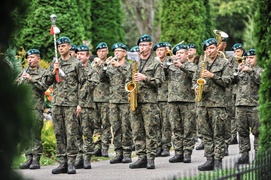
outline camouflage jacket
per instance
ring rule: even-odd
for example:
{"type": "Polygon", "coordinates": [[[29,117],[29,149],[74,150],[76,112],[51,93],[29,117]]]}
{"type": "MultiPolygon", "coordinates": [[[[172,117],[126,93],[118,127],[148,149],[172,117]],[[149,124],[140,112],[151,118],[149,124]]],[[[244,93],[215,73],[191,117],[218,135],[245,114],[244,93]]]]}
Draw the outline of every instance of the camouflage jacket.
{"type": "Polygon", "coordinates": [[[109,102],[112,103],[128,103],[128,95],[125,89],[126,80],[129,75],[130,75],[131,71],[131,65],[130,63],[126,61],[125,63],[117,68],[112,66],[113,65],[108,65],[108,66],[107,70],[103,70],[103,71],[101,74],[101,82],[106,79],[109,79],[109,93],[110,91],[109,102]]]}
{"type": "MultiPolygon", "coordinates": [[[[29,80],[23,80],[23,82],[28,84],[30,85],[33,92],[34,98],[34,104],[33,108],[39,110],[44,110],[44,98],[45,92],[48,88],[44,81],[44,76],[46,72],[46,70],[42,68],[38,68],[34,70],[30,70],[30,69],[25,73],[28,73],[31,77],[33,79],[29,80]]],[[[22,75],[22,74],[25,70],[21,72],[19,76],[20,78],[22,75]]]]}
{"type": "MultiPolygon", "coordinates": [[[[224,58],[217,56],[213,63],[212,64],[207,61],[206,64],[206,69],[215,74],[213,78],[205,78],[206,82],[204,86],[202,97],[201,101],[197,103],[197,106],[214,107],[226,107],[227,103],[225,99],[226,93],[226,88],[230,88],[229,87],[231,83],[231,72],[229,68],[229,63],[224,58]]],[[[193,90],[195,89],[197,85],[197,81],[200,77],[200,73],[203,68],[202,67],[204,63],[203,62],[205,61],[201,61],[198,65],[196,72],[194,73],[192,83],[193,81],[193,90]]]]}
{"type": "MultiPolygon", "coordinates": [[[[108,104],[109,100],[109,79],[104,79],[98,83],[93,92],[94,102],[107,102],[108,104]]],[[[102,72],[103,74],[103,65],[99,66],[97,66],[94,68],[96,72],[96,74],[97,72],[99,77],[102,72]]]]}
{"type": "Polygon", "coordinates": [[[63,81],[61,82],[56,82],[55,77],[56,76],[52,74],[54,65],[54,61],[51,62],[49,67],[47,70],[45,77],[45,83],[49,86],[53,85],[53,98],[52,105],[57,106],[76,106],[78,105],[83,106],[83,104],[82,97],[79,96],[83,93],[80,93],[81,89],[80,87],[83,87],[84,81],[84,70],[83,70],[81,62],[75,59],[71,56],[70,55],[70,59],[65,61],[60,58],[59,61],[60,65],[60,69],[65,73],[65,77],[63,77],[63,81]]]}
{"type": "Polygon", "coordinates": [[[246,72],[239,72],[236,77],[235,75],[233,78],[233,82],[237,84],[236,101],[235,105],[238,106],[258,106],[258,92],[261,82],[261,75],[263,71],[263,69],[258,66],[256,66],[251,68],[246,72]]]}
{"type": "Polygon", "coordinates": [[[168,87],[168,102],[195,102],[195,93],[192,89],[192,81],[193,75],[197,68],[197,65],[189,61],[187,61],[181,66],[183,67],[179,68],[172,64],[168,69],[168,75],[169,80],[168,87]]]}
{"type": "MultiPolygon", "coordinates": [[[[146,60],[140,60],[138,64],[138,68],[139,72],[143,74],[147,77],[145,81],[139,81],[138,84],[138,97],[137,101],[140,103],[156,103],[158,102],[157,98],[158,94],[158,89],[162,84],[165,78],[165,75],[161,64],[160,61],[156,60],[154,56],[150,54],[150,57],[146,60]]],[[[131,81],[131,74],[129,78],[131,81]]]]}
{"type": "Polygon", "coordinates": [[[158,88],[158,102],[167,102],[168,98],[168,69],[169,65],[167,63],[173,60],[168,56],[166,56],[165,60],[162,62],[161,62],[163,70],[164,70],[165,75],[165,79],[160,88],[158,88]]]}

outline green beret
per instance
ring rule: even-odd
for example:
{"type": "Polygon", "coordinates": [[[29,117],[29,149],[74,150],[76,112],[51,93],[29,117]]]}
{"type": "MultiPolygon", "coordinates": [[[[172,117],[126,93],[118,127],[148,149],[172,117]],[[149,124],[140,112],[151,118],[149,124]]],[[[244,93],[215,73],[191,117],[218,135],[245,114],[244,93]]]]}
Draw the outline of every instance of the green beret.
{"type": "Polygon", "coordinates": [[[233,51],[239,49],[243,49],[242,44],[241,43],[237,43],[233,45],[232,49],[233,51]]]}
{"type": "Polygon", "coordinates": [[[118,43],[113,44],[111,48],[112,51],[114,51],[114,50],[119,48],[123,49],[127,51],[129,50],[127,46],[124,44],[120,42],[116,42],[118,43]]]}
{"type": "Polygon", "coordinates": [[[26,54],[26,59],[29,55],[36,54],[40,55],[40,51],[36,49],[31,49],[27,51],[26,54]]]}
{"type": "Polygon", "coordinates": [[[101,42],[96,46],[96,50],[101,49],[108,48],[108,46],[105,42],[101,42]]]}
{"type": "Polygon", "coordinates": [[[187,46],[184,44],[176,44],[178,45],[174,46],[173,50],[173,54],[176,55],[176,52],[182,49],[187,49],[187,46]]]}
{"type": "Polygon", "coordinates": [[[187,44],[187,49],[192,48],[196,49],[197,48],[195,44],[187,44]]]}
{"type": "Polygon", "coordinates": [[[172,45],[168,42],[164,42],[164,43],[166,47],[169,47],[170,51],[172,49],[172,45]]]}
{"type": "Polygon", "coordinates": [[[206,47],[211,46],[209,45],[216,44],[217,46],[217,40],[214,38],[210,38],[206,40],[205,40],[202,45],[204,52],[206,49],[206,47]]]}
{"type": "Polygon", "coordinates": [[[87,46],[85,45],[81,45],[76,48],[76,52],[84,51],[89,52],[90,50],[91,49],[87,46]]]}
{"type": "Polygon", "coordinates": [[[152,37],[150,35],[146,34],[142,35],[138,40],[137,45],[138,45],[143,42],[152,42],[152,37]]]}
{"type": "Polygon", "coordinates": [[[76,51],[77,48],[75,44],[71,44],[71,46],[70,50],[72,51],[76,51]]]}
{"type": "Polygon", "coordinates": [[[70,43],[70,39],[67,37],[60,37],[57,41],[57,45],[68,43],[70,43]]]}
{"type": "Polygon", "coordinates": [[[251,50],[247,50],[244,54],[244,56],[255,56],[256,54],[256,50],[254,49],[249,49],[251,50]]]}
{"type": "Polygon", "coordinates": [[[163,42],[158,42],[158,43],[154,45],[153,50],[154,51],[156,51],[157,48],[166,47],[166,44],[163,42]]]}
{"type": "Polygon", "coordinates": [[[138,46],[135,46],[131,48],[130,51],[131,52],[139,52],[140,51],[138,46]]]}
{"type": "Polygon", "coordinates": [[[229,37],[223,37],[221,41],[223,42],[227,42],[228,38],[229,37]]]}

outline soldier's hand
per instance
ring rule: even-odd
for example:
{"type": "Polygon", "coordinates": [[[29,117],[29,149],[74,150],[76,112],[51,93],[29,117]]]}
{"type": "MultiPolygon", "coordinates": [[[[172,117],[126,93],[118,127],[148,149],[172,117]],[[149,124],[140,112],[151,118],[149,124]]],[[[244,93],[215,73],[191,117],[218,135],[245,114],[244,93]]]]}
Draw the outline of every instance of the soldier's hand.
{"type": "Polygon", "coordinates": [[[135,73],[134,75],[135,81],[142,81],[146,80],[147,77],[143,74],[139,73],[135,73]]]}
{"type": "Polygon", "coordinates": [[[31,74],[25,73],[23,73],[22,78],[23,78],[27,80],[31,80],[33,78],[29,75],[31,74]]]}
{"type": "Polygon", "coordinates": [[[209,71],[205,69],[205,70],[202,71],[201,76],[204,78],[211,78],[215,75],[209,71]]]}
{"type": "Polygon", "coordinates": [[[79,115],[82,109],[80,108],[82,107],[78,105],[76,111],[76,117],[78,118],[79,115]]]}
{"type": "Polygon", "coordinates": [[[59,68],[59,64],[60,63],[56,62],[54,64],[53,74],[56,74],[56,72],[59,68]]]}

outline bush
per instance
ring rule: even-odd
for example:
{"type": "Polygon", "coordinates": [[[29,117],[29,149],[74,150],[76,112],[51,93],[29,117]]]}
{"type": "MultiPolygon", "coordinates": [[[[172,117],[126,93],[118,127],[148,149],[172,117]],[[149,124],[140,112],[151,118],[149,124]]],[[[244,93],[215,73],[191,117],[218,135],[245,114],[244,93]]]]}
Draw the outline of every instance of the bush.
{"type": "Polygon", "coordinates": [[[52,120],[48,120],[47,122],[45,119],[44,124],[42,131],[41,140],[42,138],[43,151],[43,155],[46,157],[52,158],[55,157],[56,151],[55,153],[56,144],[56,140],[54,132],[53,123],[52,125],[52,120]]]}

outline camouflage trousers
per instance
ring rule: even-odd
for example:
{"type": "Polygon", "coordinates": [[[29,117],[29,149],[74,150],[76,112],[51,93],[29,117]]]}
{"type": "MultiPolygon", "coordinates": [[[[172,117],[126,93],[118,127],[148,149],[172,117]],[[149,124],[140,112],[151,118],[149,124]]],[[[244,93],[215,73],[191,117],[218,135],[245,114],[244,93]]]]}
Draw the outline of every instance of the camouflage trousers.
{"type": "Polygon", "coordinates": [[[35,117],[34,126],[33,124],[33,129],[30,130],[30,134],[31,138],[30,146],[29,148],[25,150],[25,156],[30,159],[35,159],[41,156],[42,154],[43,149],[42,145],[41,134],[44,122],[44,118],[43,111],[41,110],[34,110],[35,117]]]}
{"type": "Polygon", "coordinates": [[[229,99],[229,105],[226,109],[228,116],[226,123],[225,141],[225,142],[227,146],[230,144],[232,137],[238,136],[237,135],[236,121],[235,114],[235,95],[233,94],[230,95],[231,99],[229,99]]]}
{"type": "Polygon", "coordinates": [[[247,152],[251,150],[250,137],[249,138],[250,133],[250,129],[251,127],[251,131],[254,136],[254,148],[256,152],[258,149],[259,132],[260,122],[258,114],[258,107],[253,107],[245,106],[241,107],[237,106],[236,109],[237,127],[239,138],[239,147],[240,153],[247,152]]]}
{"type": "Polygon", "coordinates": [[[208,158],[209,157],[213,157],[216,159],[223,159],[225,150],[225,125],[227,118],[227,116],[226,109],[222,107],[215,107],[207,108],[198,106],[197,108],[197,112],[199,124],[200,131],[203,137],[204,145],[204,156],[208,158]]]}
{"type": "Polygon", "coordinates": [[[158,106],[160,110],[160,121],[158,124],[157,137],[158,135],[158,147],[162,147],[163,149],[167,149],[169,150],[171,148],[172,144],[171,145],[172,137],[171,124],[168,115],[168,103],[166,102],[158,102],[158,106]]]}
{"type": "Polygon", "coordinates": [[[94,120],[94,112],[95,114],[94,108],[85,108],[83,107],[81,112],[78,118],[78,125],[79,123],[78,130],[78,139],[77,137],[78,151],[77,158],[78,160],[83,159],[83,155],[84,153],[84,158],[85,160],[89,160],[89,159],[93,153],[93,146],[94,148],[93,139],[94,120]]]}
{"type": "Polygon", "coordinates": [[[135,112],[131,112],[131,123],[133,134],[133,138],[135,143],[136,155],[140,158],[142,158],[147,156],[148,159],[155,159],[155,156],[157,148],[157,128],[159,121],[159,111],[160,111],[157,104],[153,103],[140,103],[137,108],[135,112]]]}
{"type": "Polygon", "coordinates": [[[196,129],[195,114],[196,116],[195,109],[195,103],[172,102],[171,102],[169,102],[169,118],[171,122],[172,129],[173,135],[173,144],[176,156],[178,154],[187,154],[191,155],[194,148],[194,144],[195,144],[194,140],[196,129]]]}
{"type": "Polygon", "coordinates": [[[130,112],[129,105],[127,104],[119,104],[111,103],[110,106],[110,122],[112,127],[113,137],[113,142],[116,154],[116,156],[120,156],[129,157],[131,156],[133,140],[132,137],[132,132],[130,120],[130,112]]]}
{"type": "Polygon", "coordinates": [[[96,102],[96,108],[95,108],[97,115],[95,119],[94,128],[94,135],[96,139],[94,143],[95,144],[95,148],[100,149],[108,149],[111,143],[112,135],[111,130],[111,126],[109,118],[109,103],[103,102],[96,102]]]}
{"type": "Polygon", "coordinates": [[[74,163],[76,156],[78,152],[77,144],[78,132],[78,121],[76,117],[76,107],[75,107],[53,106],[52,111],[52,116],[53,124],[56,140],[56,155],[60,163],[64,163],[68,162],[70,165],[70,163],[74,163]]]}

